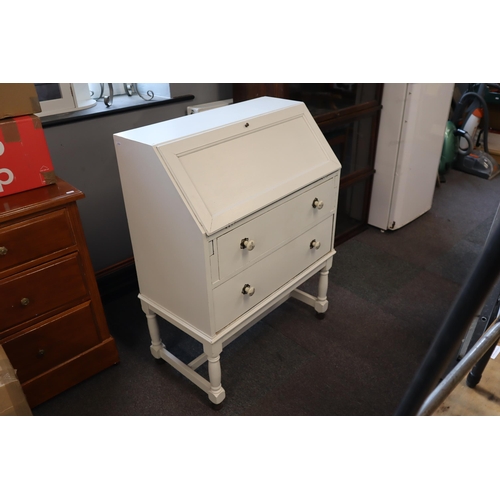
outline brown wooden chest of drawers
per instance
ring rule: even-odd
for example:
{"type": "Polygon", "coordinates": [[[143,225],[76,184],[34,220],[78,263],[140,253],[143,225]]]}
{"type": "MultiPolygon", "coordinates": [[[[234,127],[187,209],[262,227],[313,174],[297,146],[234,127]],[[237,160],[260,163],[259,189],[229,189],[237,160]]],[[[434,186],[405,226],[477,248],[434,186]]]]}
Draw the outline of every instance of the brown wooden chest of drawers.
{"type": "Polygon", "coordinates": [[[0,341],[18,375],[29,404],[33,407],[119,361],[114,339],[110,336],[82,228],[76,201],[84,197],[83,193],[59,178],[55,184],[0,198],[0,341]]]}

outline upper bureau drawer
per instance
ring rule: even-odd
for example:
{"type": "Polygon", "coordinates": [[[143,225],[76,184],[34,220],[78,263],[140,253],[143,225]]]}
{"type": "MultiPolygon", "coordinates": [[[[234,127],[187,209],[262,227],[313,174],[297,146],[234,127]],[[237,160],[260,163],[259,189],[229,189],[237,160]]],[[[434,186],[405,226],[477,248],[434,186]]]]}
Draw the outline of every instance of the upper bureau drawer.
{"type": "Polygon", "coordinates": [[[51,311],[61,308],[77,300],[87,297],[87,292],[79,262],[78,254],[75,253],[29,270],[0,281],[0,334],[7,329],[40,316],[51,311]]]}
{"type": "Polygon", "coordinates": [[[73,233],[66,210],[62,209],[18,223],[0,228],[0,272],[28,262],[71,246],[75,244],[73,233]]]}
{"type": "Polygon", "coordinates": [[[217,241],[219,259],[219,279],[223,280],[251,264],[265,254],[289,241],[331,215],[335,210],[337,201],[336,190],[338,186],[338,173],[334,177],[322,183],[306,189],[296,196],[292,195],[290,199],[246,223],[241,225],[219,237],[217,241]]]}

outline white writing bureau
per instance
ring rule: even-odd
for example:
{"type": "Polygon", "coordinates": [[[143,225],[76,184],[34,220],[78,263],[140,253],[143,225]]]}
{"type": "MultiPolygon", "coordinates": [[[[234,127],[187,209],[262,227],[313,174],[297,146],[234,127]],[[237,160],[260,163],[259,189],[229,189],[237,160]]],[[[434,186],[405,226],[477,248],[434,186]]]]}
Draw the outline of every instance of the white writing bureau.
{"type": "Polygon", "coordinates": [[[340,171],[341,166],[305,105],[300,102],[264,97],[174,119],[113,135],[140,289],[139,297],[148,322],[153,357],[166,361],[207,393],[211,402],[217,405],[226,397],[221,383],[220,353],[226,345],[276,307],[292,296],[309,304],[322,316],[327,309],[328,272],[335,252],[333,246],[340,171]],[[159,333],[157,314],[203,344],[203,353],[187,365],[165,349],[159,333]],[[317,272],[321,272],[317,297],[296,288],[317,272]],[[208,381],[195,370],[208,361],[208,381]]]}

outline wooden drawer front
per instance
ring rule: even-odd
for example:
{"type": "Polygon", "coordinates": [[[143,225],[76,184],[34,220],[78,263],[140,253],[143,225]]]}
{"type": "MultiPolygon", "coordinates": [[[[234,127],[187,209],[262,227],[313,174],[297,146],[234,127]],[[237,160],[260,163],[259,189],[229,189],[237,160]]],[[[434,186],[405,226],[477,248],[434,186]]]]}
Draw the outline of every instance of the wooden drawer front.
{"type": "Polygon", "coordinates": [[[327,219],[260,261],[213,290],[216,332],[220,330],[264,299],[294,277],[330,251],[332,247],[332,240],[333,216],[327,219]],[[255,292],[252,296],[242,293],[243,288],[247,284],[255,288],[255,292]],[[313,240],[321,241],[320,249],[311,249],[310,245],[313,240]]]}
{"type": "Polygon", "coordinates": [[[41,326],[36,326],[9,340],[2,344],[13,366],[17,371],[18,378],[23,383],[80,354],[91,348],[99,343],[99,337],[95,325],[89,302],[57,316],[41,326]]]}
{"type": "Polygon", "coordinates": [[[265,253],[271,251],[289,241],[331,215],[335,210],[336,197],[335,192],[335,177],[305,191],[299,195],[223,235],[217,239],[217,245],[219,256],[219,278],[223,280],[228,277],[251,264],[265,253]],[[246,238],[255,243],[255,247],[251,250],[241,248],[241,242],[246,238]],[[312,206],[315,199],[323,202],[323,207],[319,209],[312,206]]]}
{"type": "Polygon", "coordinates": [[[0,272],[71,246],[75,244],[73,233],[66,210],[62,209],[39,217],[33,218],[17,224],[10,225],[0,229],[0,272]]]}
{"type": "Polygon", "coordinates": [[[72,254],[57,260],[52,261],[47,265],[36,267],[0,282],[0,326],[1,331],[61,307],[87,295],[86,289],[78,259],[78,254],[72,254]]]}

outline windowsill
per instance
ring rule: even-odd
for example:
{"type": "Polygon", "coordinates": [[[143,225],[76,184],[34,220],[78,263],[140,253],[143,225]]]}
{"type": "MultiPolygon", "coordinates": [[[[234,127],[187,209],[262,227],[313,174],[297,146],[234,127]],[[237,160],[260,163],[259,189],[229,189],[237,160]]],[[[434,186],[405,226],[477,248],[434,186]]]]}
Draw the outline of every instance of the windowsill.
{"type": "Polygon", "coordinates": [[[130,96],[126,95],[115,96],[112,105],[107,107],[101,99],[95,106],[83,110],[47,116],[40,118],[43,127],[47,128],[51,126],[74,122],[136,110],[156,106],[162,106],[185,101],[193,100],[195,96],[190,94],[180,96],[171,98],[154,98],[150,101],[146,101],[137,95],[130,96]]]}

